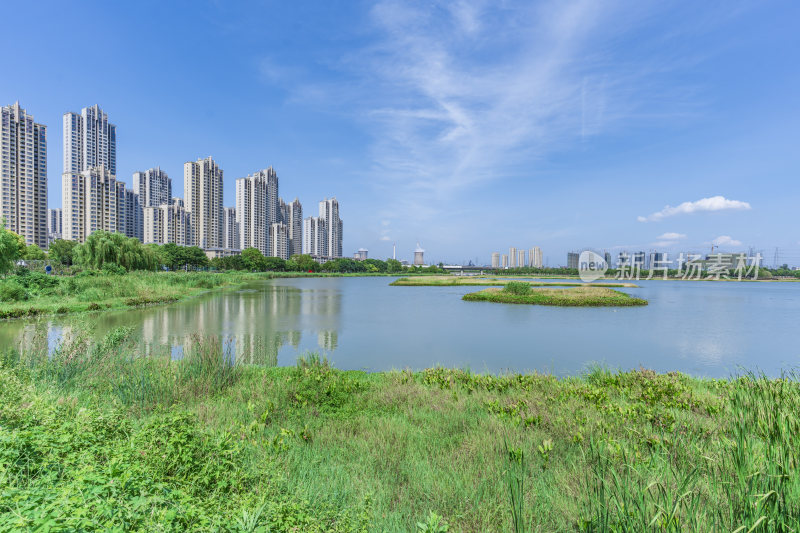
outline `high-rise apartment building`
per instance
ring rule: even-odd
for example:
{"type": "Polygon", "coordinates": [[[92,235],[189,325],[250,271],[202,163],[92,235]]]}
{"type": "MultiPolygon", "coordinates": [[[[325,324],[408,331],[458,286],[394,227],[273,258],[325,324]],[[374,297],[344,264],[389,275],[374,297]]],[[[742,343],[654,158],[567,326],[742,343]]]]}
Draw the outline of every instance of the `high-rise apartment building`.
{"type": "Polygon", "coordinates": [[[118,186],[122,186],[123,190],[122,201],[124,217],[124,221],[119,227],[119,231],[129,237],[133,237],[143,241],[143,208],[140,195],[130,189],[125,188],[123,182],[117,182],[118,186]]]}
{"type": "Polygon", "coordinates": [[[287,204],[287,213],[286,222],[289,242],[288,244],[289,252],[289,257],[303,253],[302,249],[303,235],[303,215],[302,206],[297,197],[293,202],[287,204]]]}
{"type": "Polygon", "coordinates": [[[342,257],[343,223],[339,215],[339,204],[335,197],[329,199],[325,199],[319,203],[319,218],[324,220],[326,233],[324,255],[329,258],[337,258],[342,257]]]}
{"type": "Polygon", "coordinates": [[[18,103],[0,108],[0,217],[5,218],[5,227],[22,236],[27,245],[35,244],[42,248],[48,246],[47,215],[47,169],[46,126],[34,122],[33,116],[27,114],[18,103]]]}
{"type": "Polygon", "coordinates": [[[239,249],[240,244],[239,227],[236,217],[236,209],[233,207],[223,207],[223,248],[231,250],[232,249],[239,249]]]}
{"type": "Polygon", "coordinates": [[[327,236],[327,232],[325,226],[325,221],[319,217],[306,217],[303,221],[302,253],[315,257],[322,257],[326,256],[327,244],[326,240],[327,236]]]}
{"type": "Polygon", "coordinates": [[[569,252],[567,255],[567,268],[577,270],[579,265],[579,252],[569,252]]]}
{"type": "Polygon", "coordinates": [[[517,253],[518,253],[518,258],[517,263],[519,268],[520,267],[521,268],[526,266],[525,255],[525,250],[523,249],[519,249],[517,253]]]}
{"type": "Polygon", "coordinates": [[[54,208],[52,209],[48,209],[48,221],[47,225],[48,239],[49,242],[62,238],[62,208],[54,208]]]}
{"type": "Polygon", "coordinates": [[[143,208],[144,228],[144,243],[154,243],[161,244],[174,243],[180,246],[191,246],[192,232],[191,228],[192,222],[192,215],[186,208],[182,199],[173,197],[172,203],[143,208]]]}
{"type": "Polygon", "coordinates": [[[501,259],[501,267],[504,268],[508,268],[509,266],[508,255],[506,254],[502,254],[501,259]]]}
{"type": "Polygon", "coordinates": [[[142,207],[149,207],[162,205],[171,203],[172,197],[172,186],[171,181],[166,172],[157,167],[143,171],[133,172],[133,190],[139,197],[142,207]]]}
{"type": "Polygon", "coordinates": [[[540,247],[533,247],[529,249],[528,256],[528,266],[536,268],[542,268],[543,264],[542,257],[542,251],[540,247]]]}
{"type": "Polygon", "coordinates": [[[491,264],[492,268],[499,268],[500,266],[500,253],[496,252],[493,252],[491,256],[491,264]]]}
{"type": "Polygon", "coordinates": [[[289,259],[288,236],[288,228],[286,224],[282,222],[275,222],[269,226],[270,255],[284,259],[289,259]]]}
{"type": "Polygon", "coordinates": [[[271,255],[269,245],[269,232],[271,224],[279,222],[278,191],[278,177],[273,168],[269,168],[236,180],[236,218],[239,230],[240,249],[255,248],[262,252],[265,256],[271,255]]]}
{"type": "Polygon", "coordinates": [[[70,112],[63,115],[64,147],[64,173],[79,173],[95,167],[104,166],[107,171],[116,176],[116,126],[108,121],[108,115],[97,105],[81,109],[81,114],[70,112]]]}
{"type": "Polygon", "coordinates": [[[115,175],[102,165],[77,173],[65,173],[62,177],[62,217],[63,239],[84,242],[87,237],[96,231],[101,230],[112,232],[122,231],[117,227],[120,220],[119,190],[115,175]]]}
{"type": "Polygon", "coordinates": [[[517,250],[515,247],[510,247],[508,256],[509,260],[509,267],[511,268],[515,268],[518,266],[517,261],[518,257],[517,250]]]}
{"type": "Polygon", "coordinates": [[[221,248],[223,242],[222,235],[223,195],[223,172],[211,156],[194,162],[187,162],[184,166],[184,194],[186,210],[191,213],[191,234],[190,245],[198,246],[203,249],[221,248]]]}

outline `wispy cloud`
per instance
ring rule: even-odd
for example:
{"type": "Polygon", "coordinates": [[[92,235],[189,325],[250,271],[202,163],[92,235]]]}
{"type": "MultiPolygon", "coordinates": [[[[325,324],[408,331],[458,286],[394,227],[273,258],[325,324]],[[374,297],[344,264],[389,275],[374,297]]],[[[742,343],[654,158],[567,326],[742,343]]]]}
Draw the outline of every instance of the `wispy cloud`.
{"type": "Polygon", "coordinates": [[[709,212],[727,210],[747,210],[751,209],[750,203],[741,201],[728,199],[722,196],[715,196],[713,197],[705,198],[695,201],[690,201],[684,202],[675,207],[667,205],[660,211],[653,213],[648,216],[640,216],[636,219],[640,222],[650,222],[659,221],[669,217],[684,214],[689,214],[699,212],[709,212]]]}
{"type": "Polygon", "coordinates": [[[723,235],[714,239],[712,242],[715,246],[741,246],[742,242],[738,240],[733,239],[730,235],[723,235]]]}
{"type": "Polygon", "coordinates": [[[662,240],[666,240],[671,241],[684,239],[688,236],[680,233],[672,232],[668,232],[661,235],[656,239],[662,240]]]}

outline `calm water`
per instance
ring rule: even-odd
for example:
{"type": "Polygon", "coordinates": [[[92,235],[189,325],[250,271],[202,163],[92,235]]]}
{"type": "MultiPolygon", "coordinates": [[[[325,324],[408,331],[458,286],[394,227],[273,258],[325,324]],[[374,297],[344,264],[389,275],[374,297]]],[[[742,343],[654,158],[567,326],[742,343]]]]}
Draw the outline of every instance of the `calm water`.
{"type": "MultiPolygon", "coordinates": [[[[647,308],[587,309],[463,302],[459,297],[480,287],[390,287],[388,278],[309,278],[255,282],[239,290],[215,291],[174,305],[44,321],[54,339],[74,322],[96,326],[98,336],[117,326],[133,326],[136,337],[148,350],[170,346],[175,354],[192,334],[217,334],[229,340],[239,359],[262,364],[292,365],[299,354],[312,351],[326,354],[338,368],[374,370],[409,367],[416,369],[437,365],[468,367],[474,371],[537,370],[563,375],[579,372],[594,362],[617,368],[649,367],[659,371],[678,370],[701,376],[726,376],[740,368],[759,369],[775,376],[781,369],[800,368],[800,346],[797,331],[800,314],[800,283],[676,282],[640,282],[641,288],[623,290],[650,300],[647,308]]],[[[34,323],[16,321],[0,323],[0,342],[4,345],[26,338],[34,323]]]]}

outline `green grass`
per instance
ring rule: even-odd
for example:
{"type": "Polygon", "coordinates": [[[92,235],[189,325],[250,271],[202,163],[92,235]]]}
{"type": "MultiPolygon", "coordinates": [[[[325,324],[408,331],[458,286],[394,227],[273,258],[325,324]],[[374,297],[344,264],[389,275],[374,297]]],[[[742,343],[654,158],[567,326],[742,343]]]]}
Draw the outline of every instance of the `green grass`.
{"type": "Polygon", "coordinates": [[[508,287],[518,284],[525,286],[525,282],[510,282],[504,289],[492,288],[464,295],[462,299],[466,301],[472,301],[514,304],[525,304],[572,307],[594,307],[609,306],[622,307],[647,305],[647,301],[612,289],[596,286],[585,286],[559,289],[555,288],[527,287],[527,291],[508,290],[508,287]]]}
{"type": "MultiPolygon", "coordinates": [[[[523,281],[511,281],[506,279],[463,276],[429,276],[427,277],[409,278],[405,277],[398,279],[391,283],[392,286],[504,286],[510,283],[521,283],[528,284],[533,287],[584,287],[588,284],[581,282],[545,282],[523,281]]],[[[591,286],[598,287],[637,287],[637,285],[630,283],[592,283],[591,286]]]]}
{"type": "Polygon", "coordinates": [[[444,531],[443,523],[452,531],[798,531],[800,514],[800,387],[793,375],[778,380],[748,374],[729,380],[702,380],[675,373],[590,371],[586,376],[560,379],[544,374],[483,375],[445,368],[372,374],[337,370],[313,354],[292,367],[272,368],[235,365],[224,339],[195,337],[182,360],[172,360],[167,352],[144,357],[123,328],[96,342],[74,331],[51,358],[46,355],[44,333],[33,334],[25,352],[6,351],[0,364],[0,530],[263,531],[444,531]]]}

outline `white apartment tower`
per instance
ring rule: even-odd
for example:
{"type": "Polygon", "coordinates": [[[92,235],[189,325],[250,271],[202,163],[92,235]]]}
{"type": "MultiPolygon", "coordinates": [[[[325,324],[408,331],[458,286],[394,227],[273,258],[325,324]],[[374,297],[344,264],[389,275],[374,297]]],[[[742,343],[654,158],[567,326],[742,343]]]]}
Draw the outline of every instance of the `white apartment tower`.
{"type": "Polygon", "coordinates": [[[330,258],[338,258],[342,257],[343,224],[339,214],[339,204],[335,197],[329,199],[325,199],[319,203],[319,218],[325,221],[326,238],[325,251],[323,255],[330,258]]]}
{"type": "Polygon", "coordinates": [[[211,157],[199,159],[195,162],[187,162],[184,166],[184,193],[186,210],[191,213],[191,237],[189,245],[198,246],[203,249],[218,248],[222,247],[223,183],[223,172],[211,157]]]}
{"type": "Polygon", "coordinates": [[[289,249],[288,253],[290,257],[293,255],[298,255],[302,253],[303,229],[303,217],[302,206],[297,197],[288,206],[288,212],[286,221],[289,241],[288,247],[289,249]]]}
{"type": "Polygon", "coordinates": [[[288,228],[286,224],[281,222],[277,222],[270,225],[269,230],[269,235],[271,256],[278,257],[284,259],[289,259],[288,236],[288,228]]]}
{"type": "Polygon", "coordinates": [[[307,217],[303,222],[302,253],[315,257],[321,257],[326,256],[327,243],[326,238],[327,234],[325,226],[325,221],[319,217],[307,217]]]}
{"type": "Polygon", "coordinates": [[[517,249],[514,247],[510,247],[508,256],[509,262],[507,266],[511,268],[515,268],[518,266],[517,263],[517,249]]]}
{"type": "Polygon", "coordinates": [[[120,194],[115,175],[102,165],[79,173],[65,173],[62,177],[62,200],[63,204],[62,225],[64,239],[82,242],[95,231],[102,230],[113,232],[121,231],[117,224],[120,220],[119,205],[120,194]]]}
{"type": "Polygon", "coordinates": [[[52,209],[48,209],[48,224],[47,229],[49,242],[62,238],[62,208],[54,208],[52,209]]]}
{"type": "Polygon", "coordinates": [[[519,268],[527,266],[526,265],[525,256],[525,250],[523,249],[519,249],[518,252],[518,258],[517,263],[519,268]]]}
{"type": "Polygon", "coordinates": [[[542,268],[543,264],[542,257],[542,251],[540,247],[534,247],[529,250],[528,261],[529,267],[542,268]]]}
{"type": "Polygon", "coordinates": [[[228,249],[239,249],[240,241],[238,225],[236,218],[236,209],[233,207],[223,207],[223,248],[228,249]]]}
{"type": "Polygon", "coordinates": [[[47,171],[46,126],[34,122],[33,116],[27,114],[18,103],[0,108],[0,217],[5,217],[5,227],[22,236],[27,245],[35,244],[42,248],[46,248],[48,244],[47,217],[47,171]]]}
{"type": "Polygon", "coordinates": [[[133,192],[139,195],[140,201],[143,207],[148,207],[169,204],[172,198],[172,189],[171,180],[166,173],[158,167],[154,167],[143,172],[133,172],[133,192]]]}
{"type": "Polygon", "coordinates": [[[133,237],[143,241],[143,208],[140,195],[131,189],[124,188],[124,182],[117,182],[119,187],[121,185],[124,189],[123,203],[124,207],[124,224],[120,226],[119,230],[129,237],[133,237]]]}
{"type": "Polygon", "coordinates": [[[269,234],[270,228],[273,223],[279,222],[278,195],[278,177],[273,168],[269,168],[236,180],[236,206],[235,210],[239,233],[239,248],[243,250],[250,247],[258,249],[266,256],[271,255],[269,245],[270,241],[269,234]]]}
{"type": "Polygon", "coordinates": [[[491,254],[491,264],[492,268],[499,268],[500,266],[500,254],[499,252],[495,252],[491,254]]]}
{"type": "Polygon", "coordinates": [[[185,207],[183,200],[179,198],[173,198],[172,203],[143,208],[144,218],[144,243],[154,243],[161,244],[174,243],[180,246],[191,246],[192,233],[191,228],[191,214],[185,207]]]}
{"type": "Polygon", "coordinates": [[[63,115],[64,137],[64,173],[79,173],[103,165],[110,174],[116,175],[116,126],[108,121],[108,116],[98,105],[82,109],[81,114],[69,112],[63,115]]]}

